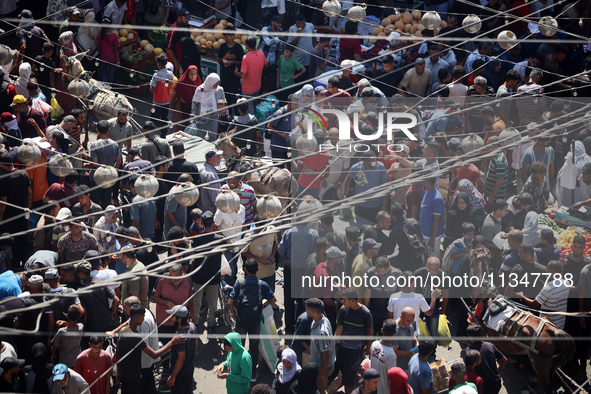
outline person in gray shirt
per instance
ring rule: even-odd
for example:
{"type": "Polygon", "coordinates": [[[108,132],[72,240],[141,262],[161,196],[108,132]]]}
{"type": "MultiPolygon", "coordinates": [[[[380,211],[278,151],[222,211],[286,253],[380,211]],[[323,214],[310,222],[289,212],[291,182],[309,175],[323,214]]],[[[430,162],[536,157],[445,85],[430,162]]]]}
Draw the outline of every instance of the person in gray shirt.
{"type": "Polygon", "coordinates": [[[305,309],[307,314],[313,321],[311,328],[310,352],[311,362],[316,363],[319,367],[317,382],[318,388],[321,392],[329,385],[328,378],[334,370],[334,366],[336,359],[336,354],[331,325],[327,318],[322,314],[323,304],[321,300],[317,298],[311,298],[305,301],[305,309]]]}
{"type": "MultiPolygon", "coordinates": [[[[166,198],[165,206],[164,225],[164,234],[166,235],[172,227],[179,226],[185,231],[188,217],[187,210],[187,206],[182,205],[178,202],[174,193],[174,187],[166,198]]],[[[179,183],[193,182],[193,178],[188,174],[185,173],[180,175],[177,181],[179,183]]]]}
{"type": "Polygon", "coordinates": [[[400,317],[396,321],[396,333],[392,341],[392,345],[397,357],[397,366],[403,369],[408,374],[408,364],[411,358],[416,352],[415,347],[417,343],[415,333],[417,329],[415,319],[415,310],[411,307],[407,307],[403,309],[400,317]],[[414,340],[402,339],[398,339],[398,337],[414,337],[414,340]]]}
{"type": "Polygon", "coordinates": [[[223,152],[212,148],[207,151],[205,155],[206,160],[204,165],[200,170],[201,183],[205,186],[200,188],[200,197],[198,202],[198,206],[203,212],[208,211],[215,212],[216,210],[215,201],[220,191],[221,186],[216,169],[220,162],[223,152]]]}
{"type": "MultiPolygon", "coordinates": [[[[116,142],[109,138],[109,133],[110,129],[107,121],[102,120],[98,122],[97,131],[97,141],[90,144],[90,158],[93,163],[86,163],[82,166],[89,168],[95,168],[101,165],[118,169],[121,165],[121,152],[116,142]]],[[[111,203],[112,199],[113,187],[107,188],[96,187],[97,185],[94,181],[94,171],[90,173],[91,189],[91,199],[100,205],[104,210],[111,203]]]]}

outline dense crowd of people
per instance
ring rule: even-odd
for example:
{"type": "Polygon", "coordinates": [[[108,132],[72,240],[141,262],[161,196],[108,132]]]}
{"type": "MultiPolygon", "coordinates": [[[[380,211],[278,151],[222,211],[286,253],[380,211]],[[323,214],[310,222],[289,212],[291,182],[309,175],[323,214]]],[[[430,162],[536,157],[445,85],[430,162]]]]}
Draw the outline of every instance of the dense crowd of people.
{"type": "MultiPolygon", "coordinates": [[[[0,42],[19,52],[0,68],[0,230],[0,392],[106,393],[117,387],[124,393],[154,393],[166,384],[174,393],[193,392],[195,363],[199,357],[199,334],[222,333],[218,310],[227,308],[237,324],[221,343],[228,359],[214,368],[215,378],[226,380],[227,393],[332,393],[344,386],[345,394],[434,393],[434,378],[429,364],[436,360],[437,336],[447,328],[451,337],[461,337],[462,360],[450,366],[449,393],[497,394],[502,388],[501,371],[510,363],[521,369],[527,360],[500,352],[463,305],[488,294],[440,284],[441,277],[470,275],[474,259],[486,259],[494,290],[576,338],[576,352],[563,370],[576,381],[585,382],[589,341],[590,323],[575,314],[591,310],[591,274],[589,243],[582,232],[574,236],[568,254],[558,245],[556,232],[539,220],[551,207],[565,206],[575,211],[591,204],[591,128],[584,122],[591,72],[589,2],[495,1],[487,2],[430,1],[426,9],[440,12],[446,27],[420,31],[425,40],[394,31],[370,44],[356,37],[360,25],[345,16],[354,3],[344,1],[339,15],[328,18],[319,2],[287,3],[283,0],[243,1],[217,0],[204,8],[225,26],[218,46],[219,74],[205,71],[188,27],[192,13],[178,1],[108,2],[95,0],[72,7],[59,0],[5,0],[0,5],[0,42]],[[111,31],[122,25],[170,26],[165,53],[155,57],[156,67],[150,81],[149,113],[132,113],[120,107],[114,117],[96,122],[96,138],[88,139],[88,111],[67,88],[72,78],[69,60],[86,51],[82,64],[97,80],[117,86],[123,73],[138,72],[121,66],[118,36],[111,31]],[[298,186],[282,203],[291,205],[282,218],[270,219],[256,206],[263,195],[247,183],[242,167],[219,175],[222,156],[230,163],[228,150],[253,162],[264,156],[266,165],[290,169],[298,186]],[[266,306],[285,318],[271,386],[259,380],[261,319],[266,306]],[[353,144],[377,135],[363,150],[338,149],[341,136],[337,116],[325,115],[325,124],[308,125],[304,114],[340,108],[350,120],[353,144]],[[173,131],[184,130],[211,143],[198,164],[185,158],[185,142],[165,138],[173,131]],[[407,132],[378,133],[386,111],[411,113],[417,121],[407,132]],[[344,275],[352,281],[334,292],[326,285],[303,288],[299,280],[307,276],[316,282],[344,275]],[[199,185],[199,199],[193,204],[182,203],[175,185],[199,185]],[[115,167],[120,178],[106,187],[94,178],[98,167],[115,167]],[[482,17],[482,32],[471,34],[462,29],[462,19],[471,12],[482,17]],[[159,191],[147,199],[139,192],[145,173],[156,177],[159,191]],[[239,208],[231,213],[217,205],[227,190],[240,196],[239,208]],[[545,37],[540,31],[539,16],[556,16],[559,29],[545,37]],[[504,50],[495,37],[506,28],[517,36],[516,44],[504,50]],[[58,152],[70,157],[71,168],[58,172],[50,161],[58,152]],[[30,162],[25,148],[31,139],[43,150],[38,162],[30,162]],[[522,279],[545,273],[568,280],[528,283],[522,279]],[[278,100],[281,104],[263,116],[259,106],[278,100]],[[249,28],[248,37],[237,42],[235,27],[249,28]],[[300,143],[311,127],[313,144],[300,143]],[[339,70],[322,84],[319,77],[331,70],[339,70]],[[154,368],[162,369],[164,379],[156,382],[154,368]],[[322,33],[343,34],[335,41],[322,33]],[[134,131],[132,115],[142,129],[134,131]],[[220,294],[228,291],[227,306],[220,294]],[[63,111],[56,114],[55,98],[63,111]]],[[[368,4],[367,15],[381,19],[396,12],[389,4],[378,1],[368,4]]]]}

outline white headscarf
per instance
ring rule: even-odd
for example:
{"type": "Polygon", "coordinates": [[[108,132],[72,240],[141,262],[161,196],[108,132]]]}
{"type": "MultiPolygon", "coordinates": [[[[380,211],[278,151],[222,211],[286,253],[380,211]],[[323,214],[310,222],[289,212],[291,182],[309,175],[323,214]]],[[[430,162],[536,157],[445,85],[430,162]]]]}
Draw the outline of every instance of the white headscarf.
{"type": "MultiPolygon", "coordinates": [[[[573,200],[573,194],[571,189],[567,189],[561,186],[561,182],[559,180],[556,184],[557,195],[560,206],[572,206],[574,202],[581,201],[588,198],[588,196],[583,196],[580,187],[575,188],[574,201],[573,200]]],[[[584,145],[581,141],[575,141],[574,152],[574,165],[578,168],[577,175],[578,179],[581,175],[583,166],[587,163],[591,163],[591,158],[586,153],[584,145]]],[[[572,162],[573,151],[572,150],[565,155],[565,163],[559,171],[556,179],[560,180],[566,170],[567,166],[572,162]]]]}
{"type": "Polygon", "coordinates": [[[301,366],[297,363],[297,357],[295,353],[292,349],[284,349],[281,355],[281,361],[286,360],[293,364],[291,369],[286,369],[282,361],[277,367],[279,374],[279,382],[284,383],[288,382],[293,379],[297,371],[301,370],[301,366]]]}
{"type": "Polygon", "coordinates": [[[19,66],[19,76],[15,84],[17,94],[25,96],[27,99],[29,96],[28,90],[26,88],[28,82],[31,74],[31,66],[27,61],[19,66]]]}
{"type": "Polygon", "coordinates": [[[221,80],[217,73],[213,73],[208,75],[202,85],[201,85],[196,89],[194,94],[193,101],[200,103],[200,116],[210,112],[217,110],[216,90],[212,87],[221,80]]]}
{"type": "Polygon", "coordinates": [[[523,237],[523,243],[528,243],[535,247],[537,245],[540,243],[540,234],[541,232],[539,228],[539,218],[537,212],[531,211],[527,213],[524,224],[524,227],[522,231],[523,237]]]}

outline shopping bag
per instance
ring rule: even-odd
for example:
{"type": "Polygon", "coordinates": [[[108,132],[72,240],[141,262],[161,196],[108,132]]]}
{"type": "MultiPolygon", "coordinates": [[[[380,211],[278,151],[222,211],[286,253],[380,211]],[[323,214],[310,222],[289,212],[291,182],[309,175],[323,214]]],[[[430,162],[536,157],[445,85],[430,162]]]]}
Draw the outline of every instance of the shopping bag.
{"type": "Polygon", "coordinates": [[[222,276],[226,275],[230,275],[232,272],[232,270],[224,254],[222,254],[221,259],[221,269],[220,273],[222,276]]]}
{"type": "Polygon", "coordinates": [[[53,118],[57,118],[63,115],[64,114],[64,110],[63,109],[59,104],[56,98],[52,96],[51,101],[51,106],[52,108],[51,113],[51,117],[53,118]]]}
{"type": "Polygon", "coordinates": [[[424,319],[419,318],[418,323],[419,321],[419,335],[422,337],[428,337],[430,336],[429,331],[427,327],[427,325],[424,319]]]}
{"type": "Polygon", "coordinates": [[[42,113],[44,117],[48,117],[46,116],[51,113],[52,109],[50,105],[43,101],[37,98],[35,98],[31,100],[31,106],[35,109],[42,113]]]}
{"type": "Polygon", "coordinates": [[[446,347],[450,345],[452,341],[450,331],[447,320],[446,315],[442,314],[439,317],[437,334],[439,338],[438,337],[438,342],[440,346],[446,347]]]}

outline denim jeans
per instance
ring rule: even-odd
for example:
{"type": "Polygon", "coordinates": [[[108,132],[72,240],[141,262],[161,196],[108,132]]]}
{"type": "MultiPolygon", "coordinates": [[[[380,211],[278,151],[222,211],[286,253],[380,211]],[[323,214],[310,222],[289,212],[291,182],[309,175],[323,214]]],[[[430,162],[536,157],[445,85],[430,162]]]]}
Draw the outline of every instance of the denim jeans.
{"type": "Polygon", "coordinates": [[[101,77],[102,81],[112,83],[116,82],[115,81],[115,76],[117,68],[115,64],[103,62],[101,64],[101,77]]]}

